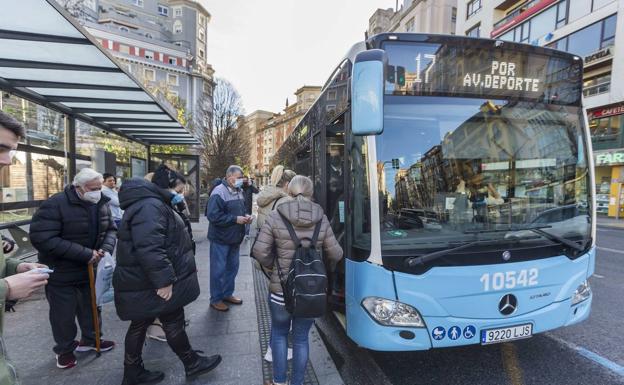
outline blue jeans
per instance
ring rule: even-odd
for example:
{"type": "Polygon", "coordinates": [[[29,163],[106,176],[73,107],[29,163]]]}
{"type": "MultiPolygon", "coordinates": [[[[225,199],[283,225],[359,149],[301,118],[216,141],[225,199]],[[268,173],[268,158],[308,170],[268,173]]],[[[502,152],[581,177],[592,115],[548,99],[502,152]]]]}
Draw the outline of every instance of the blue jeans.
{"type": "Polygon", "coordinates": [[[292,339],[293,347],[292,374],[291,385],[302,385],[304,381],[304,377],[309,353],[309,331],[315,319],[303,318],[293,318],[284,306],[274,303],[269,298],[269,302],[272,320],[271,337],[271,344],[273,359],[273,381],[279,383],[286,383],[288,366],[287,362],[288,344],[288,334],[292,324],[292,339]]]}
{"type": "Polygon", "coordinates": [[[231,245],[221,244],[211,241],[210,246],[210,292],[211,296],[210,300],[211,304],[222,302],[224,298],[232,296],[235,288],[235,279],[239,269],[239,254],[240,244],[231,245]]]}

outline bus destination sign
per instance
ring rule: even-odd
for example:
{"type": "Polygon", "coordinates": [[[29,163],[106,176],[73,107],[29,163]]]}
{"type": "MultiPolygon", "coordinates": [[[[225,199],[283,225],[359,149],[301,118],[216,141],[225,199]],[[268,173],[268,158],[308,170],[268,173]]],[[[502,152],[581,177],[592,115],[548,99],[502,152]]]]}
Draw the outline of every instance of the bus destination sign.
{"type": "Polygon", "coordinates": [[[486,48],[457,44],[439,44],[412,42],[389,41],[382,45],[387,54],[388,64],[386,71],[386,95],[447,96],[488,98],[502,98],[516,97],[558,104],[580,104],[579,89],[581,84],[574,81],[582,69],[580,61],[576,62],[559,57],[521,51],[516,49],[499,47],[486,48]]]}

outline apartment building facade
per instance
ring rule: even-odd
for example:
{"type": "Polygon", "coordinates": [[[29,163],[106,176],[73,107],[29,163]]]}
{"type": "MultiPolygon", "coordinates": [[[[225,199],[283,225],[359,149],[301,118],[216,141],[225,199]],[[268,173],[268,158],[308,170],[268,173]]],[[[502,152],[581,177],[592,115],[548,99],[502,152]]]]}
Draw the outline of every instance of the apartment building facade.
{"type": "Polygon", "coordinates": [[[421,33],[454,34],[456,29],[457,4],[457,0],[404,0],[400,9],[396,12],[391,9],[379,9],[373,14],[369,20],[368,35],[372,36],[379,33],[385,32],[408,33],[421,33]]]}
{"type": "Polygon", "coordinates": [[[261,110],[257,110],[244,117],[240,122],[249,136],[251,145],[250,158],[252,173],[261,185],[268,183],[270,175],[270,165],[274,155],[314,103],[320,94],[321,87],[304,85],[295,92],[295,103],[287,103],[284,109],[278,113],[261,110]]]}
{"type": "Polygon", "coordinates": [[[597,207],[598,213],[612,216],[624,216],[624,88],[619,86],[624,78],[624,0],[497,0],[493,1],[479,0],[459,0],[458,11],[457,34],[519,42],[563,50],[580,56],[584,61],[584,103],[588,116],[593,145],[596,176],[597,207]]]}
{"type": "MultiPolygon", "coordinates": [[[[214,71],[207,60],[207,30],[211,15],[199,2],[191,0],[88,0],[83,3],[83,9],[78,19],[89,32],[123,64],[139,80],[162,100],[166,100],[179,107],[183,107],[186,113],[207,119],[212,107],[213,77],[214,71]]],[[[206,122],[195,121],[204,127],[206,122]]]]}

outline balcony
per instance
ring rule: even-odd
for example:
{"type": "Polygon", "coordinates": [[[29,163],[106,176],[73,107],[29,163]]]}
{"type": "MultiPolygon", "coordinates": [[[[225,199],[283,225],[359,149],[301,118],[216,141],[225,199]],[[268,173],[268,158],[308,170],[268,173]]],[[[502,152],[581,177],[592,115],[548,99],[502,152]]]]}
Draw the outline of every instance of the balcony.
{"type": "Polygon", "coordinates": [[[583,90],[583,94],[585,97],[589,97],[594,96],[601,94],[606,93],[610,91],[610,81],[608,82],[587,87],[586,86],[583,90]]]}
{"type": "Polygon", "coordinates": [[[509,30],[513,27],[528,19],[532,16],[543,10],[559,0],[530,0],[515,9],[509,14],[494,24],[494,28],[490,35],[492,38],[496,38],[509,30]]]}
{"type": "Polygon", "coordinates": [[[532,0],[526,2],[515,9],[510,13],[500,20],[494,24],[494,30],[506,24],[516,17],[537,4],[540,0],[532,0]]]}

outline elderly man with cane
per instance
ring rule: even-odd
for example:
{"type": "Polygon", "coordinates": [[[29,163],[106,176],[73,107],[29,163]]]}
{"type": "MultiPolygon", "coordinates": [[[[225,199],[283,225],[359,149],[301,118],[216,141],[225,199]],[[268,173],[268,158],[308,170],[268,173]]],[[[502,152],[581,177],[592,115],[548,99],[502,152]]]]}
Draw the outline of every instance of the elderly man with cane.
{"type": "Polygon", "coordinates": [[[73,367],[78,363],[73,351],[108,351],[114,348],[114,341],[99,341],[99,328],[97,313],[94,309],[92,268],[107,252],[112,254],[116,241],[116,229],[108,203],[109,199],[101,194],[103,178],[101,174],[86,167],[76,175],[72,185],[66,187],[64,191],[54,195],[44,202],[33,217],[30,229],[31,242],[39,252],[39,260],[54,270],[49,279],[49,283],[46,289],[46,297],[50,306],[49,316],[53,335],[56,344],[53,350],[56,354],[57,367],[64,369],[73,367]],[[76,318],[81,330],[81,341],[74,341],[77,333],[76,318]]]}

